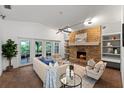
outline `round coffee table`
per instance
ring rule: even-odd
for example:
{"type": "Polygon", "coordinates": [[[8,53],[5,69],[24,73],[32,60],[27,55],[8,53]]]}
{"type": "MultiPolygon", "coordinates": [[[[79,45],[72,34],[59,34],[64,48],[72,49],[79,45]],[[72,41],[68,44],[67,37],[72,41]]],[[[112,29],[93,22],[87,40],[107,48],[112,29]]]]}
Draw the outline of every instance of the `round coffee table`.
{"type": "Polygon", "coordinates": [[[74,73],[74,76],[72,80],[71,78],[67,80],[66,75],[65,73],[60,76],[60,81],[62,85],[62,87],[66,88],[64,87],[70,88],[80,86],[81,89],[82,87],[82,80],[81,76],[77,75],[79,74],[74,73]]]}

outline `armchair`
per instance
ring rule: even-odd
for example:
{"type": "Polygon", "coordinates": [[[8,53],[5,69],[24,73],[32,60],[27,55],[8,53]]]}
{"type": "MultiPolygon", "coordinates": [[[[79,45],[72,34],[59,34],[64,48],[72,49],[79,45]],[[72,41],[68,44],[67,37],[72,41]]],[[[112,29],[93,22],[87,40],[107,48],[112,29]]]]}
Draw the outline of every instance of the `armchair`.
{"type": "Polygon", "coordinates": [[[92,69],[90,68],[89,70],[89,66],[86,66],[86,69],[85,67],[86,71],[86,75],[97,80],[100,78],[104,71],[107,63],[102,61],[99,61],[99,62],[95,64],[95,65],[92,69]]]}

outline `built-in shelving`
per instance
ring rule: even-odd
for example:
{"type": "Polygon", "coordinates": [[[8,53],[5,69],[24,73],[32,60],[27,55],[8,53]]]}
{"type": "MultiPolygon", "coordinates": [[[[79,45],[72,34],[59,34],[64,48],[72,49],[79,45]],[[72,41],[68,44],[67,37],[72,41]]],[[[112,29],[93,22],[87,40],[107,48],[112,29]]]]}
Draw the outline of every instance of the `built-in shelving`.
{"type": "Polygon", "coordinates": [[[120,48],[121,44],[121,39],[120,41],[121,36],[120,33],[117,33],[115,34],[103,35],[102,38],[102,60],[105,61],[117,63],[120,63],[121,53],[121,46],[120,48]]]}

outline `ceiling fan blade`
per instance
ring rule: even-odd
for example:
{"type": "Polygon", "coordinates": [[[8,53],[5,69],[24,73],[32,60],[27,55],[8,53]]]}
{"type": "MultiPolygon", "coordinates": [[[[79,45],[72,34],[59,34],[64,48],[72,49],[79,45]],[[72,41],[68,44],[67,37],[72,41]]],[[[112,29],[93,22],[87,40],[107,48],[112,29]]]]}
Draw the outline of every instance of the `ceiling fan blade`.
{"type": "Polygon", "coordinates": [[[60,33],[58,32],[60,31],[56,32],[56,34],[60,33]]]}
{"type": "Polygon", "coordinates": [[[62,32],[62,29],[58,29],[58,32],[55,34],[59,34],[58,33],[62,32]]]}
{"type": "Polygon", "coordinates": [[[72,33],[69,31],[63,30],[63,32],[72,33]]]}
{"type": "Polygon", "coordinates": [[[7,9],[11,9],[11,5],[4,5],[4,8],[7,9]]]}

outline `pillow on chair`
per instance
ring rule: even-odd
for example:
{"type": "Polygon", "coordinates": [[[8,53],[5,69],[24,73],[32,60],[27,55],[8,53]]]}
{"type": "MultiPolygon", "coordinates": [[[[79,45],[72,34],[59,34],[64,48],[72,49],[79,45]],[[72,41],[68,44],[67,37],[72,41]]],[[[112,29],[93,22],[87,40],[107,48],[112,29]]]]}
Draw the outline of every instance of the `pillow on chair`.
{"type": "Polygon", "coordinates": [[[96,64],[95,65],[94,70],[95,72],[99,72],[100,69],[103,64],[103,61],[100,61],[96,64]]]}
{"type": "Polygon", "coordinates": [[[88,68],[89,70],[93,69],[96,63],[93,59],[91,59],[87,62],[88,68]]]}

